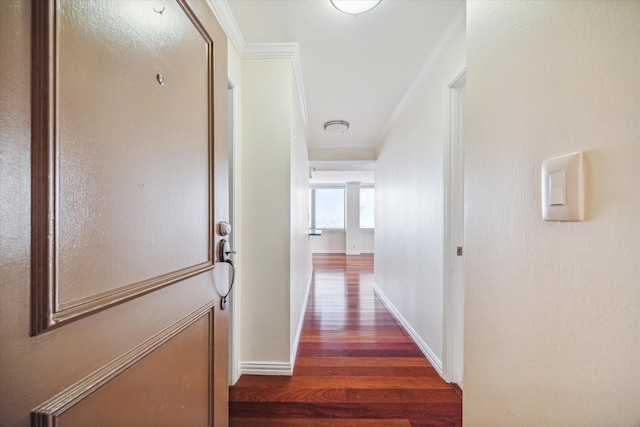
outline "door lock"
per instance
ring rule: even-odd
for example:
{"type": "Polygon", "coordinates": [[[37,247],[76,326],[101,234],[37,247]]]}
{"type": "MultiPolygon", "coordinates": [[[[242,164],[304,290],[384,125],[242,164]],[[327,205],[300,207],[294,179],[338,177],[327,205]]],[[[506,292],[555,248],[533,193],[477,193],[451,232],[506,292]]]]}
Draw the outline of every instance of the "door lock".
{"type": "Polygon", "coordinates": [[[231,230],[231,226],[228,222],[224,221],[221,221],[217,223],[216,227],[217,229],[217,233],[222,237],[227,236],[230,234],[231,230]]]}

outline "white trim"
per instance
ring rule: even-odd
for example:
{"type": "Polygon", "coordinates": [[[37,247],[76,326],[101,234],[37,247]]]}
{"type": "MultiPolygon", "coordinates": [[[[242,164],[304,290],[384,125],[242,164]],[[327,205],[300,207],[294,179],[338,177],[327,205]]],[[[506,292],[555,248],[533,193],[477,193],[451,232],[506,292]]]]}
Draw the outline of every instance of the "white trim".
{"type": "Polygon", "coordinates": [[[242,55],[246,44],[242,34],[227,1],[228,0],[208,0],[207,3],[210,7],[218,20],[224,31],[231,41],[239,55],[242,55]]]}
{"type": "Polygon", "coordinates": [[[367,148],[371,149],[372,148],[376,148],[376,145],[370,142],[350,142],[347,147],[344,143],[336,142],[329,142],[317,141],[319,142],[314,142],[310,144],[311,147],[316,148],[367,148]]]}
{"type": "Polygon", "coordinates": [[[237,89],[239,85],[239,83],[233,78],[229,75],[227,76],[228,84],[228,89],[237,89]]]}
{"type": "Polygon", "coordinates": [[[457,245],[464,247],[462,239],[464,234],[462,217],[460,213],[464,208],[464,204],[459,201],[462,196],[464,183],[463,148],[461,129],[462,118],[461,103],[462,102],[460,88],[464,86],[466,74],[466,69],[462,69],[452,80],[445,90],[446,132],[443,149],[444,155],[443,169],[444,189],[444,198],[443,281],[443,376],[446,381],[459,384],[462,388],[463,372],[463,335],[464,331],[463,294],[464,281],[463,276],[464,270],[455,253],[457,245]]]}
{"type": "Polygon", "coordinates": [[[245,44],[244,48],[240,55],[242,59],[290,59],[298,91],[298,96],[306,135],[308,141],[308,114],[305,95],[300,54],[299,43],[295,42],[289,43],[253,43],[245,44]]]}
{"type": "Polygon", "coordinates": [[[304,87],[299,45],[298,43],[246,43],[240,29],[230,8],[227,0],[207,0],[207,3],[213,11],[220,24],[232,43],[241,59],[256,58],[264,59],[275,58],[290,58],[292,63],[293,72],[297,87],[300,106],[301,108],[306,137],[309,141],[308,118],[308,112],[305,92],[304,87]]]}
{"type": "Polygon", "coordinates": [[[305,296],[302,305],[302,310],[296,333],[293,344],[291,348],[290,357],[290,363],[292,367],[292,371],[295,364],[299,343],[300,338],[304,322],[307,306],[311,286],[311,282],[313,275],[313,267],[310,272],[309,277],[307,281],[307,287],[305,292],[305,296]]]}
{"type": "Polygon", "coordinates": [[[239,362],[233,366],[230,366],[230,369],[232,369],[231,374],[232,382],[228,385],[232,386],[236,384],[242,375],[241,362],[239,362]]]}
{"type": "MultiPolygon", "coordinates": [[[[230,157],[230,162],[229,169],[231,174],[230,181],[233,188],[231,188],[232,194],[229,194],[229,199],[230,219],[232,227],[236,227],[235,233],[230,236],[231,243],[236,250],[241,237],[238,232],[240,223],[239,218],[239,158],[239,140],[237,137],[238,124],[237,115],[238,103],[237,82],[228,76],[228,90],[231,94],[231,105],[232,109],[229,115],[230,121],[229,134],[231,147],[229,151],[230,157]]],[[[236,267],[234,288],[230,298],[229,311],[230,309],[229,322],[229,381],[230,385],[234,385],[238,380],[240,376],[240,344],[241,340],[240,329],[240,305],[241,273],[240,268],[241,262],[241,258],[240,254],[236,254],[235,259],[236,267]]]]}
{"type": "Polygon", "coordinates": [[[298,95],[305,132],[306,140],[309,141],[308,120],[308,115],[306,97],[304,87],[302,68],[301,61],[301,56],[299,47],[298,47],[291,58],[294,76],[296,83],[298,91],[298,95]]]}
{"type": "Polygon", "coordinates": [[[285,59],[292,58],[299,50],[299,44],[296,42],[291,42],[289,43],[252,43],[246,44],[244,49],[241,54],[242,59],[285,59]]]}
{"type": "Polygon", "coordinates": [[[310,291],[313,269],[309,276],[308,283],[302,307],[302,312],[293,344],[291,349],[289,362],[252,361],[242,361],[239,365],[238,378],[242,375],[262,375],[285,376],[291,376],[295,365],[299,343],[304,321],[310,291]]]}
{"type": "Polygon", "coordinates": [[[423,65],[420,72],[391,116],[387,121],[378,136],[376,145],[379,146],[383,139],[395,124],[401,114],[409,103],[413,98],[422,84],[433,70],[447,49],[466,24],[466,4],[464,1],[457,11],[437,43],[432,52],[423,65]]]}
{"type": "Polygon", "coordinates": [[[293,371],[293,365],[289,362],[254,361],[245,361],[240,363],[241,375],[261,375],[284,376],[291,376],[293,371]]]}
{"type": "Polygon", "coordinates": [[[380,298],[387,308],[410,336],[415,343],[436,370],[441,377],[443,374],[442,363],[427,344],[413,328],[410,324],[395,307],[374,281],[373,285],[373,289],[376,294],[380,298]]]}

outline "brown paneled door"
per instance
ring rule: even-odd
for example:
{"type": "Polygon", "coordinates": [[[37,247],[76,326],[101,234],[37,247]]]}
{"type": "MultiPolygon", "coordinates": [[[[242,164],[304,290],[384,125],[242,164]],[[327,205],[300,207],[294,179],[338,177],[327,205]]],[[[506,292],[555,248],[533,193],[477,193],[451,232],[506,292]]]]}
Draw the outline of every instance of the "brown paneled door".
{"type": "Polygon", "coordinates": [[[228,424],[228,319],[219,301],[229,286],[229,264],[216,263],[217,222],[229,220],[228,193],[226,37],[206,2],[181,0],[33,0],[11,0],[0,2],[2,72],[1,248],[0,341],[0,426],[223,426],[228,424]]]}

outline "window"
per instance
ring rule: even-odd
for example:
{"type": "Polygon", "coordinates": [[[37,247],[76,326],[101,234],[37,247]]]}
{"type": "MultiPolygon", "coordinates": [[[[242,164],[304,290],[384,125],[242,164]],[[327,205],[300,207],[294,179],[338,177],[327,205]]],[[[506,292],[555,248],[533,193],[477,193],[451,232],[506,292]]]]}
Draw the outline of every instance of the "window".
{"type": "Polygon", "coordinates": [[[374,229],[375,197],[375,191],[373,187],[360,187],[360,228],[370,229],[374,229]]]}
{"type": "Polygon", "coordinates": [[[345,191],[343,187],[324,187],[322,188],[312,188],[310,191],[310,228],[315,229],[345,229],[345,191]]]}

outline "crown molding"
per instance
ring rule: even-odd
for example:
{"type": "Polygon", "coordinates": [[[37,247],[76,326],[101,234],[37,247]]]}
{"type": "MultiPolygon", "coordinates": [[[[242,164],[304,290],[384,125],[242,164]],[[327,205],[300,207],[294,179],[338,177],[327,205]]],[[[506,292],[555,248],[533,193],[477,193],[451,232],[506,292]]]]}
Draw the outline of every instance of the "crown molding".
{"type": "Polygon", "coordinates": [[[431,55],[427,59],[423,65],[418,75],[382,129],[377,140],[377,145],[380,146],[383,139],[395,124],[399,117],[425,80],[431,73],[446,50],[451,44],[458,34],[465,28],[466,22],[466,3],[463,3],[458,9],[434,48],[431,55]]]}
{"type": "Polygon", "coordinates": [[[240,56],[243,59],[290,59],[292,64],[293,72],[297,87],[302,116],[306,134],[308,140],[308,133],[307,124],[308,116],[306,98],[304,87],[300,55],[299,43],[295,42],[289,43],[252,43],[246,44],[244,49],[240,56]]]}
{"type": "Polygon", "coordinates": [[[245,47],[246,43],[227,1],[228,0],[207,0],[207,3],[214,13],[224,31],[231,41],[237,52],[241,55],[245,47]]]}
{"type": "Polygon", "coordinates": [[[301,66],[299,44],[297,43],[246,43],[244,38],[230,8],[227,0],[207,0],[207,2],[235,48],[241,59],[267,59],[271,58],[284,59],[291,59],[294,77],[297,85],[299,101],[301,109],[303,122],[307,139],[309,139],[308,124],[308,113],[301,66]]]}
{"type": "Polygon", "coordinates": [[[308,117],[306,97],[304,87],[302,70],[300,56],[300,51],[298,46],[295,52],[291,59],[293,68],[294,78],[295,78],[298,91],[299,100],[303,122],[307,139],[307,143],[309,140],[308,121],[308,117]]]}
{"type": "MultiPolygon", "coordinates": [[[[309,142],[308,119],[308,113],[303,81],[299,47],[298,43],[246,43],[228,3],[228,0],[206,0],[241,58],[267,59],[272,58],[282,59],[287,58],[291,59],[306,135],[309,142]]],[[[432,53],[427,59],[423,65],[420,72],[380,132],[375,146],[379,146],[383,139],[394,125],[419,88],[434,68],[446,50],[455,38],[465,26],[466,16],[466,6],[464,2],[459,8],[436,45],[432,53]]],[[[318,146],[330,147],[326,144],[311,144],[318,146]]]]}
{"type": "Polygon", "coordinates": [[[284,43],[246,43],[241,55],[243,59],[253,58],[262,59],[268,59],[293,58],[294,55],[299,55],[299,44],[296,42],[286,42],[284,43]]]}

